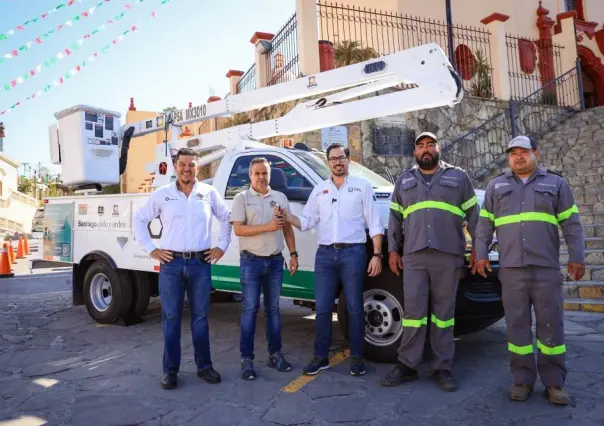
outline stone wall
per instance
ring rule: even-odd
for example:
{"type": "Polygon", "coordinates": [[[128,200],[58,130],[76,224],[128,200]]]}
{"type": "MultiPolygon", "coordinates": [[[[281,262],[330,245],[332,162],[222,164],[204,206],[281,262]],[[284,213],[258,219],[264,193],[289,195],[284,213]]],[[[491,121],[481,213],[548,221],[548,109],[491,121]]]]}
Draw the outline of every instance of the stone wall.
{"type": "MultiPolygon", "coordinates": [[[[479,126],[492,117],[504,111],[508,106],[507,102],[466,97],[459,104],[451,108],[445,107],[416,111],[399,115],[378,118],[374,120],[369,120],[361,123],[362,145],[362,160],[363,164],[376,172],[385,176],[387,166],[394,176],[404,169],[412,166],[415,162],[413,154],[413,139],[423,131],[429,131],[435,134],[444,146],[479,126]],[[375,140],[375,134],[381,132],[385,134],[396,134],[398,129],[403,130],[399,139],[399,148],[403,155],[379,155],[385,151],[375,140]]],[[[394,147],[396,143],[389,147],[394,147]]]]}

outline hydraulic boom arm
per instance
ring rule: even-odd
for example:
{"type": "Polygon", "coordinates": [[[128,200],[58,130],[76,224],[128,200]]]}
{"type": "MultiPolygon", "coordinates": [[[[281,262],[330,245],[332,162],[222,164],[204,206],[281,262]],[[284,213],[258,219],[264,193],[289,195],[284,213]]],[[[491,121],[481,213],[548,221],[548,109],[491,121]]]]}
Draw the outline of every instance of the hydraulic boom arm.
{"type": "MultiPolygon", "coordinates": [[[[206,164],[221,158],[226,151],[245,147],[248,141],[255,141],[279,135],[290,135],[337,125],[424,109],[446,106],[453,106],[461,101],[463,95],[461,81],[440,47],[432,43],[399,52],[376,59],[328,71],[291,81],[228,97],[223,100],[184,110],[160,120],[160,124],[165,120],[179,126],[206,118],[253,110],[267,106],[327,92],[332,94],[310,101],[299,104],[282,117],[261,122],[244,124],[188,138],[179,139],[176,130],[170,144],[157,152],[157,161],[146,170],[155,174],[154,186],[160,186],[169,182],[174,171],[171,156],[178,148],[188,146],[201,153],[218,148],[222,150],[202,158],[200,164],[206,164]],[[377,92],[400,85],[408,86],[385,94],[377,92]],[[332,93],[346,88],[342,92],[332,93]]],[[[147,121],[125,126],[134,137],[164,129],[151,119],[147,121]]]]}

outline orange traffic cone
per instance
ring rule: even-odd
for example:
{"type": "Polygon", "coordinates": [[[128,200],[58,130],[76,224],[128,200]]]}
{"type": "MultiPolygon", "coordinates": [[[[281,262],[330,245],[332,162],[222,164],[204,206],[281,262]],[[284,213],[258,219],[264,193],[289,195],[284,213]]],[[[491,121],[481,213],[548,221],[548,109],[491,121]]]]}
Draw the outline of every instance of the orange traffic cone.
{"type": "Polygon", "coordinates": [[[25,253],[26,255],[30,255],[31,253],[29,245],[28,238],[27,234],[24,234],[24,247],[25,253]]]}
{"type": "Polygon", "coordinates": [[[15,258],[20,259],[25,258],[23,243],[23,241],[22,237],[19,237],[19,240],[17,252],[17,257],[15,258]]]}
{"type": "Polygon", "coordinates": [[[7,253],[10,265],[11,264],[15,264],[16,262],[16,256],[14,251],[14,247],[12,245],[12,240],[7,241],[9,242],[5,242],[5,248],[7,249],[7,253]]]}
{"type": "Polygon", "coordinates": [[[8,255],[6,244],[5,245],[5,246],[2,250],[0,261],[0,278],[4,278],[13,277],[14,273],[12,272],[8,255]]]}
{"type": "Polygon", "coordinates": [[[10,255],[9,246],[9,242],[7,241],[5,241],[3,245],[3,249],[7,250],[7,255],[9,259],[9,263],[12,263],[12,260],[10,255]]]}

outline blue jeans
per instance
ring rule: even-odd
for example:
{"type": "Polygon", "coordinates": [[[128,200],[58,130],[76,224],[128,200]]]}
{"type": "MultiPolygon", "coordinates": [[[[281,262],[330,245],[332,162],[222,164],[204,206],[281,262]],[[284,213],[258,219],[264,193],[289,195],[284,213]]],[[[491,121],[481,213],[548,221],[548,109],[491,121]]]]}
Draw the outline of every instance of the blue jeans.
{"type": "Polygon", "coordinates": [[[329,248],[320,246],[316,252],[315,267],[316,330],[316,334],[314,346],[314,356],[327,359],[332,339],[332,317],[333,307],[339,282],[343,285],[344,295],[346,299],[349,317],[349,323],[348,328],[350,353],[350,357],[362,357],[364,348],[365,321],[363,301],[363,292],[367,266],[367,257],[365,245],[361,244],[339,249],[329,248]]]}
{"type": "Polygon", "coordinates": [[[265,328],[269,354],[281,351],[281,324],[279,304],[282,286],[284,262],[283,256],[279,254],[268,258],[262,258],[246,253],[240,253],[240,277],[243,297],[241,321],[240,347],[241,357],[247,359],[254,359],[254,346],[256,319],[259,308],[260,294],[262,289],[265,311],[265,328]]]}
{"type": "Polygon", "coordinates": [[[163,369],[164,373],[178,373],[181,359],[181,323],[184,301],[185,291],[186,289],[190,312],[191,330],[194,349],[194,357],[197,368],[201,369],[212,366],[210,351],[208,315],[210,305],[211,283],[211,265],[202,260],[194,259],[174,258],[170,263],[160,265],[159,282],[159,289],[162,312],[162,321],[164,340],[163,369]]]}

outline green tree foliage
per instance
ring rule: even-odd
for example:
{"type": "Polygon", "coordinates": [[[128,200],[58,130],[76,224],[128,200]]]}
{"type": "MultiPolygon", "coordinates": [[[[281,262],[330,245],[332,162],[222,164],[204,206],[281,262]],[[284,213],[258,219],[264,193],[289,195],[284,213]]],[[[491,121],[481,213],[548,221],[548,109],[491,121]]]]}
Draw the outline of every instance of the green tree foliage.
{"type": "Polygon", "coordinates": [[[335,58],[337,67],[341,67],[365,61],[373,58],[377,58],[379,55],[375,49],[368,47],[363,48],[360,43],[361,42],[346,40],[337,44],[335,48],[335,58]]]}

